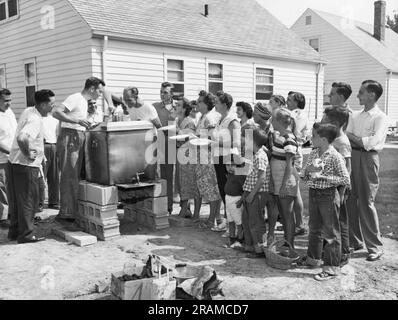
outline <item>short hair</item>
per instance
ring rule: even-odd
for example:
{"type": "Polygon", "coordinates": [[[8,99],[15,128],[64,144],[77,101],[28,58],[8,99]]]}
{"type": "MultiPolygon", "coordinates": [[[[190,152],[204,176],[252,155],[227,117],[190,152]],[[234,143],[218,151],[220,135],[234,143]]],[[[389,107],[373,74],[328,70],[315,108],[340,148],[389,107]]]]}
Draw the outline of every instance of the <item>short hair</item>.
{"type": "Polygon", "coordinates": [[[45,89],[38,91],[36,91],[34,96],[35,102],[36,105],[40,105],[40,104],[49,102],[51,97],[54,97],[55,95],[53,91],[45,89]]]}
{"type": "Polygon", "coordinates": [[[290,124],[292,127],[294,133],[295,127],[295,121],[293,115],[291,111],[285,108],[280,108],[279,110],[278,108],[275,114],[275,120],[283,124],[285,127],[286,129],[290,124]]]}
{"type": "Polygon", "coordinates": [[[294,99],[297,103],[297,107],[300,109],[304,109],[306,105],[306,101],[305,97],[302,93],[298,92],[290,91],[288,94],[289,96],[292,95],[294,99]]]}
{"type": "Polygon", "coordinates": [[[362,82],[362,85],[365,86],[366,90],[371,93],[374,93],[376,98],[376,101],[379,100],[379,99],[383,93],[383,89],[382,85],[378,82],[374,80],[364,80],[366,81],[362,82]]]}
{"type": "Polygon", "coordinates": [[[185,117],[187,117],[191,114],[192,108],[191,101],[184,97],[178,101],[183,101],[183,105],[182,106],[185,111],[184,114],[185,117]]]}
{"type": "Polygon", "coordinates": [[[347,122],[348,124],[349,116],[349,112],[347,108],[346,107],[336,106],[329,106],[325,108],[324,113],[329,119],[332,123],[337,125],[339,128],[343,127],[347,122]]]}
{"type": "Polygon", "coordinates": [[[239,107],[241,107],[243,111],[246,115],[248,119],[251,119],[253,116],[253,109],[250,104],[246,102],[240,101],[241,102],[237,102],[236,106],[239,107]]]}
{"type": "Polygon", "coordinates": [[[137,96],[139,95],[139,91],[137,87],[129,86],[124,89],[124,94],[130,91],[132,91],[130,92],[134,95],[138,95],[137,96]]]}
{"type": "Polygon", "coordinates": [[[322,123],[317,122],[313,124],[313,128],[318,135],[323,138],[326,138],[330,145],[337,138],[338,134],[338,128],[334,124],[326,123],[322,124],[322,123]]]}
{"type": "Polygon", "coordinates": [[[164,88],[166,88],[171,87],[169,88],[174,89],[174,85],[172,83],[168,82],[163,82],[161,85],[162,90],[164,88]]]}
{"type": "Polygon", "coordinates": [[[105,82],[102,80],[96,77],[91,77],[86,80],[84,89],[87,90],[94,86],[96,90],[100,85],[101,85],[105,86],[105,82]]]}
{"type": "Polygon", "coordinates": [[[284,97],[280,95],[272,95],[270,99],[271,101],[271,99],[275,101],[275,102],[279,104],[278,105],[282,107],[286,105],[286,101],[284,97]]]}
{"type": "Polygon", "coordinates": [[[0,97],[6,96],[7,95],[11,95],[11,91],[8,89],[4,88],[0,88],[0,97]]]}
{"type": "Polygon", "coordinates": [[[265,146],[267,144],[268,140],[268,136],[264,130],[257,128],[253,130],[253,142],[259,147],[265,146]]]}
{"type": "Polygon", "coordinates": [[[207,107],[208,111],[210,111],[215,107],[216,101],[216,96],[211,93],[204,90],[201,90],[199,94],[200,97],[203,97],[203,102],[207,107]]]}
{"type": "Polygon", "coordinates": [[[222,91],[220,91],[216,93],[221,103],[226,105],[228,110],[229,109],[232,107],[233,101],[233,97],[229,94],[222,91]]]}
{"type": "Polygon", "coordinates": [[[345,101],[348,100],[352,93],[352,89],[350,85],[346,83],[342,82],[335,82],[332,84],[332,88],[336,88],[336,91],[338,95],[340,95],[344,96],[345,101]]]}

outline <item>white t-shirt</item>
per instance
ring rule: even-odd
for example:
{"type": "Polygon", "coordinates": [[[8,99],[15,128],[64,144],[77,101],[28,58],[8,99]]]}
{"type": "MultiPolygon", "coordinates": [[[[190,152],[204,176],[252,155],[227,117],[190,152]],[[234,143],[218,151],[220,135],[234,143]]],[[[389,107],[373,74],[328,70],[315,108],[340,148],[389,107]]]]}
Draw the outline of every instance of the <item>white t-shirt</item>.
{"type": "Polygon", "coordinates": [[[42,168],[41,167],[44,157],[44,149],[43,126],[43,118],[35,107],[25,109],[19,120],[12,146],[9,158],[9,161],[14,164],[18,164],[26,166],[42,168]],[[19,147],[17,140],[17,138],[20,133],[27,133],[30,137],[29,145],[31,150],[37,151],[37,156],[36,160],[32,161],[27,158],[22,152],[19,147]]]}
{"type": "Polygon", "coordinates": [[[50,114],[46,117],[43,117],[43,133],[44,139],[46,143],[56,144],[57,140],[57,128],[60,122],[56,119],[50,114]]]}
{"type": "Polygon", "coordinates": [[[141,121],[145,120],[150,121],[154,120],[158,118],[158,115],[156,110],[154,106],[145,102],[141,107],[137,108],[133,107],[128,109],[130,116],[130,120],[133,121],[137,121],[141,120],[141,121]]]}
{"type": "MultiPolygon", "coordinates": [[[[17,123],[14,112],[9,108],[4,112],[0,112],[0,146],[7,149],[11,149],[12,144],[14,139],[17,126],[17,123]]],[[[6,154],[0,151],[0,164],[7,163],[9,158],[8,154],[6,154]]]]}
{"type": "MultiPolygon", "coordinates": [[[[88,101],[83,97],[81,93],[77,93],[67,97],[67,98],[63,103],[64,106],[70,111],[69,115],[76,117],[78,119],[87,119],[88,113],[88,101]]],[[[86,129],[78,124],[69,123],[63,122],[61,126],[63,128],[68,128],[77,130],[82,131],[86,131],[86,129]]]]}

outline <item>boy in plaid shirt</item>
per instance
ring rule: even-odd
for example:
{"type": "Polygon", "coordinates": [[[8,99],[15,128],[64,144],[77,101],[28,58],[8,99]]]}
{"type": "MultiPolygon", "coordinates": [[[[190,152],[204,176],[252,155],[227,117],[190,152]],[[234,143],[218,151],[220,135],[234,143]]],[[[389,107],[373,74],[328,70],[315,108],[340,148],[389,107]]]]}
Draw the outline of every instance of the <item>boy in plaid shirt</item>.
{"type": "Polygon", "coordinates": [[[340,205],[340,199],[338,187],[350,185],[350,178],[343,158],[332,145],[338,134],[338,129],[335,125],[314,123],[312,140],[314,148],[310,155],[304,170],[304,175],[303,179],[308,182],[309,190],[309,243],[306,257],[298,262],[299,265],[306,266],[317,267],[321,265],[323,251],[323,271],[315,276],[315,280],[322,281],[331,279],[337,276],[340,270],[341,248],[341,237],[339,217],[340,205]]]}
{"type": "Polygon", "coordinates": [[[242,217],[242,221],[245,243],[245,251],[249,253],[248,257],[253,258],[260,258],[264,256],[261,246],[263,242],[264,236],[266,234],[265,215],[264,211],[266,202],[269,196],[270,168],[265,144],[267,143],[267,134],[262,129],[255,129],[253,132],[253,142],[251,143],[254,155],[252,167],[247,177],[243,186],[244,193],[239,203],[239,206],[242,202],[244,206],[242,217]]]}

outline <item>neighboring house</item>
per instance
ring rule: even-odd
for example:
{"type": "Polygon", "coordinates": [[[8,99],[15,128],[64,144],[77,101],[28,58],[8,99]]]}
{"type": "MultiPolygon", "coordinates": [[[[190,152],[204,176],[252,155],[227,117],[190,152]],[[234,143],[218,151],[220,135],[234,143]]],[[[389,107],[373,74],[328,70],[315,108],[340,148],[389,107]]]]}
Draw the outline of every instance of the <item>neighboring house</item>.
{"type": "Polygon", "coordinates": [[[379,101],[379,105],[389,116],[390,125],[397,126],[398,116],[398,34],[386,27],[385,2],[378,0],[375,4],[375,21],[374,25],[364,23],[327,13],[310,9],[307,9],[291,28],[295,32],[305,40],[329,62],[325,68],[325,102],[333,82],[343,81],[349,83],[353,89],[353,93],[348,102],[355,109],[360,109],[357,94],[363,80],[372,79],[379,81],[383,85],[384,93],[379,101]]]}
{"type": "Polygon", "coordinates": [[[3,2],[6,14],[0,21],[1,44],[0,49],[0,65],[1,85],[8,87],[13,93],[13,107],[19,115],[27,105],[32,105],[32,93],[38,89],[49,88],[56,92],[58,104],[68,95],[81,90],[86,78],[93,75],[104,79],[108,87],[116,93],[121,95],[123,88],[129,85],[137,86],[142,97],[149,102],[159,101],[160,84],[165,81],[174,82],[177,92],[184,93],[188,99],[196,99],[200,90],[205,89],[212,91],[223,90],[232,94],[236,102],[242,100],[252,103],[259,101],[267,101],[272,93],[286,95],[291,89],[303,92],[307,96],[309,117],[314,118],[316,107],[323,105],[323,61],[320,55],[254,0],[153,0],[149,1],[133,0],[52,0],[42,1],[14,0],[8,1],[0,0],[0,18],[3,2]],[[17,9],[14,16],[8,14],[10,6],[17,9]]]}

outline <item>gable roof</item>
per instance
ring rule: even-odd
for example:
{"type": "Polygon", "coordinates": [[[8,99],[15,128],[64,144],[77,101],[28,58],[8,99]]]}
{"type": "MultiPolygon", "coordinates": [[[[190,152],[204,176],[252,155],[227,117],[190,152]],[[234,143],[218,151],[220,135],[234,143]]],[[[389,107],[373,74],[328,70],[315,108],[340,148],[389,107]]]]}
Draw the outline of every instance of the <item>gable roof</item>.
{"type": "Polygon", "coordinates": [[[292,31],[284,25],[254,0],[153,0],[149,1],[135,0],[67,0],[88,24],[94,35],[105,35],[146,42],[212,51],[231,53],[285,60],[300,61],[315,63],[324,61],[321,56],[292,31]],[[205,4],[209,4],[209,14],[206,18],[203,14],[205,4]]]}
{"type": "Polygon", "coordinates": [[[372,24],[370,24],[358,21],[349,21],[353,23],[342,23],[342,21],[347,21],[346,18],[325,12],[316,10],[310,9],[319,16],[341,32],[363,50],[383,65],[389,70],[394,72],[398,72],[398,34],[389,28],[386,28],[385,33],[385,41],[381,42],[374,38],[373,35],[374,29],[372,24]]]}

